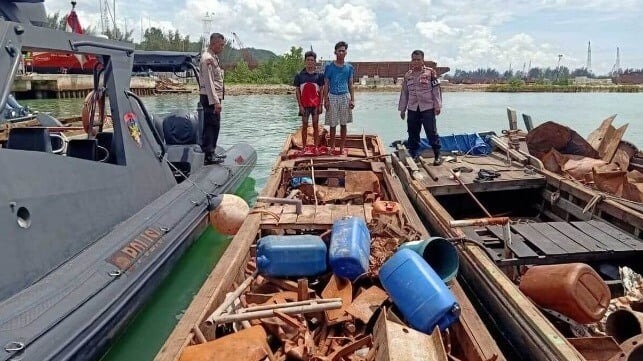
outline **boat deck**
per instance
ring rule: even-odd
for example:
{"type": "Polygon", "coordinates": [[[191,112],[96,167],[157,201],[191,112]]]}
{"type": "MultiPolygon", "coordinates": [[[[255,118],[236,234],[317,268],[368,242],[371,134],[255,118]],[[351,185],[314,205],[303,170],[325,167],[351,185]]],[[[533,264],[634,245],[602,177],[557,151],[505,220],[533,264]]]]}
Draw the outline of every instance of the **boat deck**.
{"type": "Polygon", "coordinates": [[[274,205],[262,208],[261,229],[279,228],[300,229],[318,229],[325,230],[330,228],[334,222],[346,216],[354,216],[364,218],[367,224],[371,221],[372,207],[372,203],[360,205],[334,204],[324,205],[302,205],[302,210],[300,214],[296,214],[296,206],[292,205],[274,205]]]}
{"type": "MultiPolygon", "coordinates": [[[[432,157],[420,157],[418,162],[406,162],[413,176],[421,185],[435,196],[466,193],[465,189],[453,178],[452,172],[458,172],[459,178],[473,193],[533,188],[542,188],[546,182],[545,177],[515,161],[509,166],[505,155],[494,151],[490,156],[456,156],[442,157],[446,160],[440,166],[433,166],[432,157]],[[500,176],[492,180],[480,179],[477,174],[481,171],[497,172],[500,176]]],[[[398,153],[406,155],[406,151],[403,149],[398,153]]]]}
{"type": "MultiPolygon", "coordinates": [[[[461,228],[467,237],[484,245],[488,253],[498,265],[547,264],[624,259],[643,255],[643,241],[606,222],[596,219],[590,213],[584,214],[574,212],[575,217],[548,222],[536,217],[518,217],[516,214],[511,226],[511,255],[504,256],[505,243],[502,226],[496,225],[481,227],[472,226],[461,228]]],[[[402,146],[398,146],[397,156],[419,188],[429,191],[433,196],[440,196],[466,194],[467,191],[454,176],[454,172],[463,184],[474,194],[482,199],[483,195],[488,192],[542,189],[544,199],[551,198],[551,191],[546,189],[547,181],[545,176],[515,160],[509,165],[505,154],[496,150],[487,156],[451,156],[443,157],[444,161],[439,167],[432,164],[432,154],[425,155],[414,160],[409,157],[406,149],[402,146]],[[489,174],[497,174],[495,178],[480,179],[478,174],[481,170],[489,174]]],[[[565,199],[560,199],[561,203],[570,203],[565,199]]],[[[500,199],[509,195],[499,195],[500,199]]],[[[543,210],[538,206],[538,211],[543,210]]]]}
{"type": "Polygon", "coordinates": [[[533,264],[548,264],[566,262],[595,261],[643,255],[643,242],[623,232],[617,228],[605,222],[597,220],[588,221],[562,222],[539,222],[519,223],[511,226],[511,242],[509,248],[515,256],[510,258],[502,257],[505,244],[502,226],[470,227],[462,227],[468,237],[483,244],[496,263],[510,265],[533,264]]]}

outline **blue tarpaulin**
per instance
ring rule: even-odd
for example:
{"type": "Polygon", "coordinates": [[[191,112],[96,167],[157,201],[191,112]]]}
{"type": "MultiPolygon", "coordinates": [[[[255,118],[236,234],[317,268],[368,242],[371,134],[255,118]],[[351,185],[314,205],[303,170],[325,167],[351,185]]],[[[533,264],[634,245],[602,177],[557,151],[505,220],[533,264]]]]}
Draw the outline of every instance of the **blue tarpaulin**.
{"type": "MultiPolygon", "coordinates": [[[[465,133],[463,134],[455,134],[443,136],[440,136],[441,148],[441,152],[459,151],[465,154],[480,155],[486,155],[491,153],[492,149],[491,145],[486,142],[479,134],[475,133],[469,134],[465,133]]],[[[431,148],[426,138],[422,138],[420,141],[420,151],[431,148]]]]}

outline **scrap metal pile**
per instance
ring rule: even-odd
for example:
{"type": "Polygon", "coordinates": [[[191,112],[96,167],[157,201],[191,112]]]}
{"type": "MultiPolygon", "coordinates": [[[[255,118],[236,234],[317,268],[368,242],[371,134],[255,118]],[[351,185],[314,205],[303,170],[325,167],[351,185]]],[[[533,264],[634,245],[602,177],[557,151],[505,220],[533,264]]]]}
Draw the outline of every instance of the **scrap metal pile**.
{"type": "Polygon", "coordinates": [[[288,177],[280,192],[303,200],[305,204],[317,201],[321,208],[325,204],[373,204],[369,224],[361,217],[345,217],[336,221],[329,231],[297,231],[290,229],[273,229],[259,239],[245,268],[246,278],[206,320],[206,329],[212,333],[199,336],[203,343],[186,347],[181,361],[200,360],[299,360],[316,361],[395,359],[403,360],[420,359],[433,354],[446,361],[448,355],[463,357],[462,351],[452,351],[448,328],[459,318],[459,307],[447,285],[434,272],[431,280],[422,277],[430,267],[421,256],[408,249],[398,250],[399,244],[420,238],[420,232],[407,223],[400,204],[390,201],[382,201],[379,180],[373,172],[362,171],[348,172],[340,179],[329,177],[316,184],[304,177],[288,177]]]}
{"type": "Polygon", "coordinates": [[[634,202],[643,202],[643,155],[634,144],[622,140],[627,124],[617,128],[612,125],[615,115],[604,120],[599,128],[590,134],[587,141],[571,129],[553,122],[546,122],[535,128],[527,134],[526,141],[530,154],[540,159],[547,170],[568,176],[587,185],[591,186],[602,192],[634,202]]]}

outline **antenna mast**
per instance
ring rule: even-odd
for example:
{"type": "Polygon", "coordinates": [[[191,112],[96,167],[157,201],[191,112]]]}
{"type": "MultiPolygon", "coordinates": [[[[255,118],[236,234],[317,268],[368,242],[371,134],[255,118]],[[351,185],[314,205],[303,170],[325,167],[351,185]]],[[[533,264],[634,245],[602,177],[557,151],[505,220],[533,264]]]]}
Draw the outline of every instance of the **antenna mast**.
{"type": "Polygon", "coordinates": [[[114,0],[111,7],[108,0],[100,0],[99,3],[100,10],[101,28],[101,32],[106,35],[110,31],[110,27],[112,27],[112,31],[114,34],[116,29],[115,8],[115,0],[114,0]]]}
{"type": "Polygon", "coordinates": [[[214,13],[215,12],[206,12],[205,16],[202,18],[203,32],[203,36],[202,34],[203,39],[202,44],[202,52],[206,51],[209,45],[209,41],[211,25],[213,21],[214,13]]]}

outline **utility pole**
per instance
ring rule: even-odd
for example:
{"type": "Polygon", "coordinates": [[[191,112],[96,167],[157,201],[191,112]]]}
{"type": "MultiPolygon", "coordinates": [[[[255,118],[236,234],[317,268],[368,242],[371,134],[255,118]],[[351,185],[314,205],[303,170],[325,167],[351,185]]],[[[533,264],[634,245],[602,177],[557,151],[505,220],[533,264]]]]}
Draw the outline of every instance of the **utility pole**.
{"type": "Polygon", "coordinates": [[[618,75],[621,71],[620,58],[620,50],[618,46],[617,49],[616,62],[613,68],[613,72],[618,75]]]}
{"type": "Polygon", "coordinates": [[[586,69],[588,73],[591,73],[592,71],[591,50],[591,41],[588,41],[587,60],[586,65],[586,69]]]}

